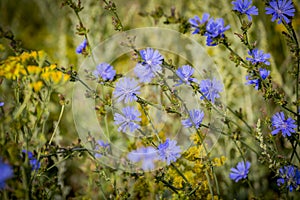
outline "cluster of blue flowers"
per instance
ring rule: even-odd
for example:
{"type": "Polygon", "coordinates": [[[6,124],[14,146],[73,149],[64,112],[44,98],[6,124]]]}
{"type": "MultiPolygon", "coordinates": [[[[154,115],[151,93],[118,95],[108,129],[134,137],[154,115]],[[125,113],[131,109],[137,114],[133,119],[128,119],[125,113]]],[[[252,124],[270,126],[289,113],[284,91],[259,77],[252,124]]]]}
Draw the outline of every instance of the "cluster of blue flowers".
{"type": "MultiPolygon", "coordinates": [[[[2,158],[0,158],[0,190],[4,189],[6,185],[6,181],[11,178],[13,177],[13,171],[12,167],[8,164],[4,163],[2,160],[2,158]]],[[[26,154],[27,154],[31,168],[32,171],[37,171],[40,167],[41,166],[39,161],[34,157],[33,153],[29,151],[23,150],[22,152],[26,154]]]]}
{"type": "MultiPolygon", "coordinates": [[[[264,68],[259,68],[258,72],[259,76],[256,76],[256,72],[255,70],[248,74],[246,77],[247,82],[245,83],[248,85],[254,85],[256,90],[258,90],[261,88],[261,84],[262,80],[266,80],[270,74],[270,71],[264,68]]],[[[255,66],[264,64],[265,65],[270,65],[270,62],[267,60],[270,59],[270,54],[268,53],[265,54],[262,50],[254,49],[250,51],[248,51],[248,54],[252,57],[247,57],[246,60],[248,60],[251,64],[255,66]]]]}
{"type": "MultiPolygon", "coordinates": [[[[246,84],[250,85],[254,85],[256,90],[260,90],[262,81],[267,79],[270,75],[270,71],[265,68],[264,65],[270,65],[269,58],[270,60],[271,55],[255,48],[247,52],[251,57],[246,58],[254,68],[246,77],[247,82],[246,84]],[[257,66],[261,66],[260,68],[256,68],[257,66]]],[[[283,23],[290,23],[290,19],[294,16],[295,9],[293,4],[291,0],[272,0],[267,3],[266,14],[272,15],[272,21],[278,20],[278,24],[283,23]]],[[[292,133],[295,133],[295,129],[297,126],[294,119],[290,118],[290,117],[286,119],[283,112],[279,112],[274,114],[271,120],[273,129],[271,133],[272,135],[276,135],[281,132],[284,137],[291,136],[292,133]]],[[[290,192],[297,188],[300,184],[300,171],[296,167],[292,166],[285,166],[279,170],[279,177],[277,181],[278,186],[284,185],[284,183],[290,192]]],[[[237,0],[232,2],[234,11],[242,15],[246,15],[251,22],[253,15],[258,15],[258,9],[254,6],[252,6],[252,0],[237,0]]],[[[236,168],[231,168],[231,172],[229,175],[230,178],[236,182],[247,178],[251,164],[250,162],[246,162],[242,161],[237,164],[236,168]]],[[[197,28],[195,25],[195,19],[190,20],[192,27],[197,28]]],[[[194,31],[193,34],[198,33],[194,31]]]]}
{"type": "MultiPolygon", "coordinates": [[[[117,103],[124,102],[122,103],[126,104],[139,100],[137,95],[141,94],[141,88],[140,84],[148,83],[152,81],[162,73],[163,57],[158,50],[155,50],[151,48],[147,48],[139,51],[141,60],[135,65],[134,72],[137,78],[128,77],[124,77],[116,81],[115,87],[112,94],[117,103]]],[[[153,147],[142,147],[129,153],[127,157],[131,162],[142,162],[142,169],[146,170],[150,170],[154,168],[154,162],[158,160],[165,162],[169,165],[171,162],[175,162],[180,156],[181,150],[176,141],[174,140],[168,139],[163,143],[159,144],[156,149],[153,147]]],[[[204,99],[214,103],[216,98],[220,97],[219,93],[223,90],[223,86],[220,81],[207,79],[200,81],[193,77],[194,69],[188,65],[183,65],[177,69],[174,75],[176,74],[175,86],[179,86],[184,84],[191,86],[192,83],[199,85],[199,92],[201,95],[200,99],[204,99]]],[[[140,126],[141,118],[141,114],[133,105],[126,105],[121,111],[114,114],[114,124],[118,126],[118,131],[123,133],[134,132],[137,130],[142,131],[140,126]]],[[[117,73],[108,63],[103,63],[99,65],[93,73],[95,77],[103,81],[112,81],[117,73]]],[[[182,120],[183,125],[188,128],[192,127],[199,128],[204,117],[204,112],[200,110],[191,110],[187,119],[182,120]]],[[[212,34],[207,37],[214,37],[212,34]]]]}
{"type": "Polygon", "coordinates": [[[155,166],[154,162],[159,160],[165,162],[169,165],[173,162],[175,162],[181,155],[181,150],[179,146],[177,146],[177,142],[178,141],[167,138],[165,142],[160,144],[159,144],[157,149],[151,146],[147,147],[142,147],[136,150],[131,151],[127,156],[127,157],[131,162],[136,163],[141,161],[142,163],[142,169],[146,171],[147,170],[153,170],[155,166]]]}
{"type": "Polygon", "coordinates": [[[230,26],[229,25],[225,26],[224,24],[224,20],[221,18],[216,19],[214,20],[213,18],[209,18],[210,15],[208,13],[204,13],[203,17],[201,20],[198,16],[194,16],[196,17],[190,19],[189,21],[193,30],[192,34],[197,34],[199,33],[205,36],[207,36],[206,43],[209,46],[215,46],[218,44],[218,40],[216,39],[224,38],[224,32],[230,28],[230,26]]]}
{"type": "Polygon", "coordinates": [[[259,77],[256,77],[255,79],[255,72],[254,74],[250,74],[246,76],[246,80],[247,80],[246,84],[249,85],[254,85],[256,90],[259,90],[261,87],[261,82],[262,80],[266,80],[269,75],[270,75],[270,71],[266,69],[262,68],[259,68],[259,77]]]}
{"type": "MultiPolygon", "coordinates": [[[[272,15],[272,21],[278,20],[278,24],[282,23],[282,21],[287,22],[285,23],[290,23],[290,18],[294,16],[295,10],[292,0],[272,0],[268,2],[268,6],[265,8],[266,14],[272,15]]],[[[251,15],[258,15],[258,9],[254,6],[252,6],[252,0],[237,0],[232,2],[233,6],[234,4],[233,10],[240,13],[240,14],[244,14],[247,15],[249,21],[253,20],[251,15]]]]}
{"type": "Polygon", "coordinates": [[[279,186],[286,185],[286,186],[289,190],[291,192],[295,189],[297,189],[300,185],[300,170],[294,166],[290,165],[286,166],[285,166],[279,169],[279,177],[277,180],[277,185],[279,186]]]}
{"type": "Polygon", "coordinates": [[[201,95],[200,99],[205,99],[211,101],[213,104],[215,101],[215,99],[220,97],[219,93],[222,92],[223,88],[223,86],[221,82],[214,78],[215,79],[206,79],[199,82],[197,79],[192,77],[194,70],[191,66],[187,65],[184,65],[176,70],[176,73],[179,79],[177,84],[174,86],[180,86],[178,85],[185,84],[190,85],[192,82],[200,84],[199,85],[199,93],[201,93],[201,95]]]}

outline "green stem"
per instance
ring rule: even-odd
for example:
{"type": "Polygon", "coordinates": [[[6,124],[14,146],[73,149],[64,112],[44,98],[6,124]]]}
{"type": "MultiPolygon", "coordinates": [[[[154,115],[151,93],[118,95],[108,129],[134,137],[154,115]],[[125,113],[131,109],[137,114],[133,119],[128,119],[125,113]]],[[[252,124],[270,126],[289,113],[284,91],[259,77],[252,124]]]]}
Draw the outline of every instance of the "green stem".
{"type": "Polygon", "coordinates": [[[66,105],[62,105],[61,110],[58,121],[57,122],[55,128],[48,144],[50,145],[51,144],[54,137],[58,129],[58,127],[61,121],[63,114],[65,106],[66,105]]]}
{"type": "MultiPolygon", "coordinates": [[[[24,165],[21,169],[22,173],[22,179],[23,187],[25,191],[25,198],[26,200],[30,200],[30,191],[28,181],[28,177],[26,172],[26,168],[24,168],[24,165]]],[[[28,162],[28,157],[26,154],[26,158],[25,160],[27,164],[28,162]]]]}
{"type": "Polygon", "coordinates": [[[244,162],[245,164],[246,162],[246,160],[245,159],[242,151],[235,140],[233,140],[235,145],[237,148],[244,162]]]}
{"type": "MultiPolygon", "coordinates": [[[[124,28],[120,19],[116,10],[116,6],[114,9],[109,9],[110,12],[113,13],[113,14],[117,21],[119,26],[120,26],[120,30],[119,28],[120,31],[124,31],[124,28]]],[[[110,6],[109,2],[108,2],[105,0],[102,1],[106,4],[106,6],[110,7],[108,6],[110,6]]]]}
{"type": "Polygon", "coordinates": [[[163,184],[164,182],[164,185],[168,187],[174,192],[177,194],[178,194],[178,191],[176,190],[180,190],[179,189],[175,187],[166,181],[162,179],[159,179],[159,182],[160,180],[163,184]]]}
{"type": "MultiPolygon", "coordinates": [[[[222,44],[233,54],[244,64],[247,65],[247,63],[243,60],[244,59],[240,56],[232,49],[231,48],[229,45],[230,44],[224,43],[220,43],[222,44]]],[[[245,66],[241,65],[243,67],[247,69],[249,69],[245,66]]]]}
{"type": "Polygon", "coordinates": [[[214,200],[214,195],[210,180],[210,178],[207,170],[205,170],[205,174],[208,182],[209,189],[211,194],[212,200],[214,200]]]}
{"type": "Polygon", "coordinates": [[[226,106],[227,109],[238,118],[246,125],[250,132],[252,131],[252,128],[251,127],[241,116],[237,115],[237,113],[233,111],[230,107],[226,106]]]}
{"type": "Polygon", "coordinates": [[[159,142],[161,143],[161,138],[160,140],[158,132],[153,123],[147,111],[146,110],[146,109],[142,103],[140,103],[140,105],[142,108],[142,109],[148,120],[151,125],[152,128],[155,134],[158,141],[159,142]]]}
{"type": "MultiPolygon", "coordinates": [[[[287,24],[283,19],[283,23],[284,25],[292,36],[294,42],[296,46],[296,63],[297,61],[296,68],[296,99],[295,104],[296,102],[296,107],[295,111],[297,114],[297,130],[299,133],[300,129],[300,125],[299,106],[298,104],[299,100],[299,85],[300,61],[300,49],[298,40],[294,29],[291,23],[289,24],[287,24]]],[[[294,155],[296,154],[296,150],[299,142],[295,141],[297,143],[293,144],[292,143],[293,149],[293,150],[290,161],[291,160],[292,160],[294,155]]],[[[298,140],[299,138],[299,134],[297,134],[298,136],[298,140]]],[[[296,155],[298,158],[298,159],[300,158],[296,155]]]]}
{"type": "Polygon", "coordinates": [[[14,119],[18,118],[19,116],[22,112],[26,106],[28,102],[30,99],[32,92],[28,92],[30,93],[26,94],[25,98],[22,104],[14,116],[14,119]]]}

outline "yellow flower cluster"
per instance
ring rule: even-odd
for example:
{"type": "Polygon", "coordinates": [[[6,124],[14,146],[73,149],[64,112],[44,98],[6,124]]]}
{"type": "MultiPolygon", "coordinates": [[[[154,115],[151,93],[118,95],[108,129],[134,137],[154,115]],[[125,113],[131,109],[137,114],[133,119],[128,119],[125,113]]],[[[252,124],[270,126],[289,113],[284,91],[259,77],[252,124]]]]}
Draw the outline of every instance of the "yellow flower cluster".
{"type": "Polygon", "coordinates": [[[24,52],[18,56],[11,56],[4,60],[0,62],[0,77],[4,77],[11,80],[21,80],[25,78],[30,80],[30,86],[36,93],[45,85],[49,86],[53,84],[57,84],[65,82],[69,79],[69,76],[64,74],[61,72],[56,70],[56,65],[53,64],[48,66],[44,65],[46,54],[42,51],[34,51],[30,52],[24,52]]]}
{"type": "MultiPolygon", "coordinates": [[[[200,199],[213,199],[218,199],[218,197],[215,190],[213,198],[210,191],[209,185],[212,184],[213,179],[213,174],[212,167],[219,167],[224,165],[226,159],[224,156],[212,158],[208,160],[207,155],[202,145],[201,139],[199,139],[199,135],[194,134],[190,137],[194,144],[194,146],[191,146],[183,155],[187,162],[182,164],[176,163],[176,165],[191,185],[192,189],[194,189],[193,194],[189,195],[188,199],[195,199],[192,197],[196,197],[200,199]]],[[[169,168],[168,175],[174,187],[179,188],[183,188],[186,181],[184,179],[174,168],[169,168]]],[[[187,198],[186,193],[184,194],[175,195],[173,199],[187,198]]]]}

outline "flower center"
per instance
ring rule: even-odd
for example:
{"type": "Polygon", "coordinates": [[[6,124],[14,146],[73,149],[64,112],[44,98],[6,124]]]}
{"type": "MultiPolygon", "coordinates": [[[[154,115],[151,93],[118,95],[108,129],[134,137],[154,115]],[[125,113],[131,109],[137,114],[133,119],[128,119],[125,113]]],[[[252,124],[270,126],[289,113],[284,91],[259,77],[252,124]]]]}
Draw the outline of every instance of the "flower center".
{"type": "Polygon", "coordinates": [[[149,60],[145,62],[149,65],[152,65],[152,61],[150,60],[149,60]]]}

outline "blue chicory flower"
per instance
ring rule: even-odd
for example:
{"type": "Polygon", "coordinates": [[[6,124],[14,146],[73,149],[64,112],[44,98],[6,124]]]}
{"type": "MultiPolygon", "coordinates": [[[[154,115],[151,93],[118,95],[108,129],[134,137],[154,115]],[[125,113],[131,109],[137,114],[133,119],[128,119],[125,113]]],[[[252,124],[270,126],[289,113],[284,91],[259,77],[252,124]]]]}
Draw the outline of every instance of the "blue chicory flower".
{"type": "Polygon", "coordinates": [[[0,102],[0,107],[4,106],[5,103],[4,102],[0,102]]]}
{"type": "Polygon", "coordinates": [[[0,157],[0,190],[4,189],[6,184],[6,180],[12,178],[13,176],[13,171],[12,167],[8,164],[4,163],[0,157]]]}
{"type": "Polygon", "coordinates": [[[248,75],[246,77],[247,83],[246,81],[246,85],[255,85],[255,89],[258,90],[259,90],[260,86],[260,79],[251,79],[252,77],[248,75]]]}
{"type": "Polygon", "coordinates": [[[137,98],[136,95],[139,94],[140,94],[140,86],[138,86],[138,82],[136,80],[126,77],[125,77],[121,79],[116,83],[115,89],[113,92],[114,99],[115,98],[117,98],[117,102],[120,102],[124,100],[125,103],[131,102],[138,99],[137,98]]]}
{"type": "Polygon", "coordinates": [[[183,125],[188,128],[194,126],[198,129],[200,126],[203,120],[204,116],[204,112],[200,110],[194,109],[192,110],[190,110],[189,113],[190,117],[184,120],[182,120],[182,125],[183,125]]]}
{"type": "Polygon", "coordinates": [[[175,140],[171,140],[168,138],[167,137],[166,141],[158,146],[158,151],[160,159],[160,160],[166,162],[168,166],[169,164],[170,166],[171,162],[175,162],[181,155],[181,151],[180,147],[176,145],[177,143],[177,141],[175,140]]]}
{"type": "Polygon", "coordinates": [[[285,21],[286,23],[290,23],[290,19],[294,16],[295,10],[293,3],[291,0],[271,0],[269,3],[269,7],[266,7],[266,14],[268,14],[272,15],[272,22],[275,22],[273,21],[278,20],[278,24],[282,23],[282,21],[285,21]]]}
{"type": "Polygon", "coordinates": [[[243,161],[242,161],[237,164],[236,168],[231,168],[231,173],[229,175],[230,179],[235,180],[233,181],[237,182],[242,179],[246,179],[248,175],[251,164],[249,161],[246,161],[246,163],[243,161]]]}
{"type": "Polygon", "coordinates": [[[207,22],[206,27],[206,31],[204,35],[207,36],[206,45],[211,46],[215,46],[218,44],[214,42],[214,38],[223,38],[224,36],[224,32],[230,28],[230,27],[228,24],[225,28],[224,25],[224,20],[221,18],[219,18],[215,20],[212,18],[207,22]]]}
{"type": "Polygon", "coordinates": [[[93,71],[93,75],[97,78],[101,78],[100,77],[105,81],[110,80],[108,81],[112,81],[116,74],[116,72],[112,66],[107,63],[103,63],[99,64],[96,68],[97,69],[93,71]]]}
{"type": "Polygon", "coordinates": [[[186,84],[190,85],[192,81],[193,82],[197,82],[197,79],[193,78],[192,79],[193,72],[194,74],[194,70],[191,66],[187,65],[183,65],[183,66],[177,69],[176,72],[177,76],[181,79],[178,80],[178,84],[175,85],[177,86],[182,84],[186,84]]]}
{"type": "MultiPolygon", "coordinates": [[[[107,143],[101,140],[98,140],[95,146],[95,151],[106,151],[109,147],[110,149],[110,145],[107,141],[107,143]]],[[[98,158],[102,157],[102,153],[95,153],[95,157],[98,158]]]]}
{"type": "Polygon", "coordinates": [[[270,133],[273,135],[275,135],[279,133],[280,132],[282,132],[282,134],[284,137],[289,136],[291,136],[291,133],[295,133],[295,128],[297,128],[297,125],[295,124],[295,120],[289,117],[288,119],[285,119],[285,116],[283,112],[277,112],[277,113],[273,115],[271,120],[272,124],[272,127],[275,129],[270,133]]]}
{"type": "Polygon", "coordinates": [[[268,79],[266,78],[270,75],[270,71],[264,68],[260,68],[259,71],[260,76],[262,79],[263,80],[268,79]]]}
{"type": "Polygon", "coordinates": [[[146,171],[151,170],[153,170],[155,166],[154,163],[154,161],[158,159],[158,156],[157,151],[155,148],[151,147],[141,147],[140,149],[134,150],[129,153],[128,153],[127,157],[131,162],[136,163],[142,161],[142,169],[146,171]]]}
{"type": "Polygon", "coordinates": [[[252,4],[252,0],[235,0],[237,1],[233,1],[232,4],[234,5],[233,8],[234,11],[237,11],[242,14],[246,14],[248,18],[249,21],[253,20],[251,15],[258,15],[258,10],[255,6],[251,6],[252,4]]]}
{"type": "Polygon", "coordinates": [[[141,121],[140,114],[141,116],[140,112],[133,107],[132,107],[129,106],[122,109],[122,114],[116,113],[114,115],[114,120],[116,125],[120,125],[118,129],[118,131],[124,132],[125,133],[128,128],[130,132],[134,132],[136,129],[140,128],[140,125],[136,123],[140,121],[141,121]]]}
{"type": "Polygon", "coordinates": [[[208,21],[209,17],[209,14],[208,13],[204,13],[202,19],[199,18],[199,16],[194,16],[194,18],[190,18],[189,20],[189,24],[190,23],[192,28],[194,29],[192,33],[193,34],[198,34],[200,31],[199,26],[204,24],[204,23],[208,21]]]}
{"type": "Polygon", "coordinates": [[[248,51],[248,54],[253,57],[251,58],[252,57],[248,57],[245,59],[251,62],[251,63],[255,65],[256,64],[265,63],[263,64],[270,65],[270,62],[267,60],[270,59],[270,55],[269,53],[265,54],[262,50],[254,49],[250,51],[248,51]]]}
{"type": "Polygon", "coordinates": [[[76,53],[79,54],[80,54],[86,49],[87,45],[88,44],[86,39],[84,39],[84,40],[76,49],[76,53]]]}
{"type": "Polygon", "coordinates": [[[29,161],[30,166],[32,167],[32,171],[37,170],[40,168],[40,163],[34,156],[32,152],[24,150],[21,151],[26,154],[27,154],[29,161]]]}
{"type": "Polygon", "coordinates": [[[142,50],[141,49],[140,53],[142,60],[141,62],[137,63],[136,67],[134,68],[134,72],[141,82],[145,82],[146,83],[151,82],[151,81],[155,76],[157,72],[161,72],[162,69],[161,66],[163,60],[163,56],[160,54],[158,50],[155,50],[151,48],[146,48],[148,49],[142,50]]]}
{"type": "Polygon", "coordinates": [[[291,192],[299,186],[300,186],[300,173],[299,169],[294,166],[290,165],[286,166],[285,166],[279,169],[279,177],[277,180],[277,185],[280,186],[287,184],[286,185],[286,186],[289,190],[291,192]]]}
{"type": "Polygon", "coordinates": [[[260,78],[261,76],[261,79],[259,79],[253,79],[251,75],[247,75],[246,77],[247,83],[246,81],[246,85],[255,85],[255,89],[258,90],[260,89],[261,85],[261,80],[262,79],[262,81],[263,80],[267,79],[268,75],[269,77],[270,71],[264,68],[260,68],[259,71],[260,78]]]}
{"type": "Polygon", "coordinates": [[[219,93],[222,92],[223,88],[223,87],[222,83],[214,78],[213,80],[207,79],[201,81],[199,85],[200,89],[200,91],[203,95],[199,98],[204,99],[206,99],[212,102],[213,104],[215,101],[215,99],[220,97],[219,93]]]}

